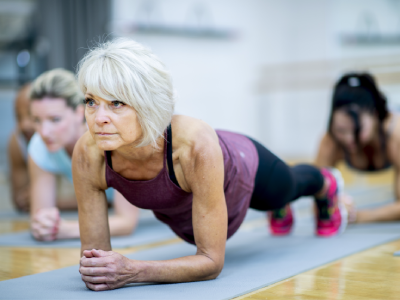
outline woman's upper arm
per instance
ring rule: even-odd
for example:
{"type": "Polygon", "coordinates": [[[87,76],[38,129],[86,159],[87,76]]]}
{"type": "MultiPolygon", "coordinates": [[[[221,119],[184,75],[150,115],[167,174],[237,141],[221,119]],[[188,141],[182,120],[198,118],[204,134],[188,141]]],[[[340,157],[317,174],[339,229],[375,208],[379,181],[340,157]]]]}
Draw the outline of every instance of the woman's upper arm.
{"type": "MultiPolygon", "coordinates": [[[[11,136],[8,146],[8,153],[10,165],[10,170],[12,175],[14,175],[15,174],[19,176],[15,176],[17,181],[21,181],[20,177],[23,177],[23,182],[26,184],[28,177],[27,165],[19,146],[17,140],[15,133],[11,136]]],[[[14,180],[14,178],[11,179],[14,180]]],[[[18,187],[18,182],[17,185],[18,187]]]]}
{"type": "Polygon", "coordinates": [[[224,181],[224,165],[222,151],[218,142],[218,138],[213,131],[209,133],[206,131],[198,135],[197,141],[192,147],[188,147],[184,154],[180,156],[180,160],[185,179],[189,186],[193,194],[192,220],[195,240],[197,248],[197,254],[206,256],[212,260],[219,272],[222,268],[224,262],[225,246],[227,235],[227,209],[223,187],[224,181]]]}
{"type": "Polygon", "coordinates": [[[15,133],[11,137],[8,147],[8,152],[10,167],[10,172],[12,191],[13,198],[17,198],[19,193],[25,193],[25,192],[29,185],[29,177],[28,172],[27,163],[24,158],[17,141],[15,133]]]}
{"type": "Polygon", "coordinates": [[[392,155],[393,159],[392,159],[394,170],[395,176],[394,183],[395,195],[397,200],[399,201],[400,197],[400,136],[396,135],[395,138],[395,147],[392,155]]]}
{"type": "Polygon", "coordinates": [[[315,161],[315,165],[319,167],[332,167],[336,165],[340,159],[341,157],[341,150],[337,144],[333,139],[327,132],[320,141],[318,153],[315,161]]]}
{"type": "Polygon", "coordinates": [[[79,218],[79,222],[82,250],[92,249],[111,250],[110,239],[110,235],[108,221],[108,206],[105,193],[106,188],[100,174],[104,174],[104,170],[102,173],[101,155],[100,158],[97,148],[87,145],[91,137],[85,134],[78,141],[74,149],[72,160],[72,168],[74,188],[78,204],[79,218]]]}
{"type": "Polygon", "coordinates": [[[28,165],[29,175],[31,182],[30,192],[31,210],[32,214],[36,213],[38,209],[42,208],[46,208],[55,207],[56,203],[56,176],[49,172],[44,170],[37,165],[30,155],[28,157],[28,165]]]}

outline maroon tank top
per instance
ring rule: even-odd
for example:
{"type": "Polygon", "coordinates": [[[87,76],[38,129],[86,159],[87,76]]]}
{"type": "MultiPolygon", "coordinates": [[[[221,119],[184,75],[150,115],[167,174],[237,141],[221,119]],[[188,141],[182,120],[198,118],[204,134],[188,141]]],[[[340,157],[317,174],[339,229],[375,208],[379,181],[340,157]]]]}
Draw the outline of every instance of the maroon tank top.
{"type": "MultiPolygon", "coordinates": [[[[190,243],[195,244],[192,222],[192,193],[187,193],[171,181],[166,165],[167,157],[167,136],[165,139],[163,168],[155,178],[145,181],[139,181],[129,180],[116,173],[112,168],[111,156],[105,153],[106,163],[106,180],[108,187],[112,187],[119,191],[128,201],[139,208],[148,209],[153,211],[157,219],[165,223],[181,238],[190,243]]],[[[228,238],[234,234],[242,223],[248,209],[254,186],[255,178],[258,166],[258,153],[253,143],[246,137],[242,135],[230,132],[216,130],[223,154],[225,174],[224,189],[228,213],[228,238]]]]}

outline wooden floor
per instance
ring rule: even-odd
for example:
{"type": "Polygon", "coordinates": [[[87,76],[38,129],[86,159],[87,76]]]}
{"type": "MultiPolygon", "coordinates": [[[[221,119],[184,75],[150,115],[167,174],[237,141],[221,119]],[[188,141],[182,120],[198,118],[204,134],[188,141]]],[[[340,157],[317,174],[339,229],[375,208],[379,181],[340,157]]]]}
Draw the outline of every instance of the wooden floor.
{"type": "MultiPolygon", "coordinates": [[[[394,257],[393,252],[400,249],[400,240],[364,251],[303,273],[275,284],[237,298],[235,300],[276,299],[349,299],[353,300],[376,299],[400,299],[400,257],[394,257]]],[[[77,264],[79,260],[80,249],[0,247],[0,281],[53,270],[77,264]]],[[[345,169],[341,169],[347,183],[354,184],[359,183],[378,186],[390,182],[393,175],[391,171],[375,176],[362,176],[345,169]]],[[[0,234],[25,230],[29,228],[28,220],[0,220],[0,234]]],[[[180,239],[176,238],[165,242],[156,243],[138,247],[133,247],[115,251],[123,254],[131,253],[173,243],[180,243],[180,239]]]]}
{"type": "Polygon", "coordinates": [[[267,299],[284,300],[293,299],[299,300],[312,299],[321,299],[364,300],[368,299],[385,300],[396,300],[400,299],[400,257],[394,257],[392,253],[400,249],[400,240],[373,248],[301,274],[267,287],[234,299],[237,300],[254,300],[267,299]]]}
{"type": "MultiPolygon", "coordinates": [[[[80,249],[76,248],[49,248],[27,247],[0,247],[0,255],[1,259],[0,270],[0,281],[54,270],[78,264],[80,257],[80,249]]],[[[183,242],[178,238],[141,246],[131,247],[120,249],[114,249],[114,251],[124,255],[126,254],[171,244],[183,242]]]]}

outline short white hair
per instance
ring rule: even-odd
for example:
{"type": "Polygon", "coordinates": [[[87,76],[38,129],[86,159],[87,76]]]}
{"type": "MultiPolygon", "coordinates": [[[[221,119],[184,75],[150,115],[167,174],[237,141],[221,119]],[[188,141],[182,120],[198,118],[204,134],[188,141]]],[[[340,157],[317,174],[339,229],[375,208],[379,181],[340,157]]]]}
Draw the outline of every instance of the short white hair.
{"type": "Polygon", "coordinates": [[[137,147],[142,147],[152,144],[157,148],[157,140],[160,136],[164,136],[164,132],[171,121],[174,110],[175,102],[171,78],[163,63],[146,47],[130,39],[119,38],[99,45],[90,50],[79,63],[77,76],[80,88],[83,93],[89,92],[108,101],[119,100],[129,105],[135,109],[142,129],[143,135],[142,139],[137,147]]]}

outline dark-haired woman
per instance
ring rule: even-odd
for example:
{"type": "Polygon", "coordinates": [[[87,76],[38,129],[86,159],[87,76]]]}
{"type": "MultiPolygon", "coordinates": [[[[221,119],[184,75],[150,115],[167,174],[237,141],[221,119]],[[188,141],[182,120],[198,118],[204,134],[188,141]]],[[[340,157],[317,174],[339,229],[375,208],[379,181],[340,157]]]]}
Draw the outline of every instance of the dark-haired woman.
{"type": "MultiPolygon", "coordinates": [[[[360,171],[375,172],[393,166],[395,170],[395,193],[397,200],[400,200],[400,123],[397,115],[388,111],[386,98],[379,90],[373,77],[367,73],[350,73],[343,76],[336,84],[333,95],[328,131],[321,141],[316,162],[317,166],[335,166],[342,158],[351,167],[360,171]]],[[[349,221],[358,223],[400,220],[400,201],[377,209],[356,211],[355,208],[350,209],[349,221]]]]}

